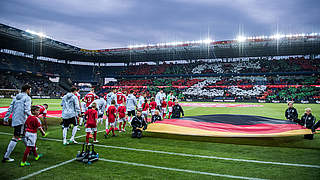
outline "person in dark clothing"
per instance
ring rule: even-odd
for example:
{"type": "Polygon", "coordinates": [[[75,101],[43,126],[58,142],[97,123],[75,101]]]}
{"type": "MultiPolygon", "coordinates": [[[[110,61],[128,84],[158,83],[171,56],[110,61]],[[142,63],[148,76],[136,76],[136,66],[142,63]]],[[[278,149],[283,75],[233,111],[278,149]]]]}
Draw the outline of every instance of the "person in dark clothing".
{"type": "MultiPolygon", "coordinates": [[[[305,114],[302,116],[300,121],[299,124],[309,129],[312,129],[313,125],[314,126],[316,118],[312,115],[311,110],[311,108],[306,108],[305,110],[305,114]]],[[[304,134],[304,139],[307,139],[312,140],[313,138],[313,134],[306,134],[305,136],[304,134]]]]}
{"type": "Polygon", "coordinates": [[[314,134],[316,130],[316,129],[320,127],[320,121],[319,121],[315,124],[314,125],[311,129],[314,134]]]}
{"type": "Polygon", "coordinates": [[[293,107],[293,102],[288,102],[288,107],[286,111],[285,110],[285,115],[286,119],[293,122],[298,123],[298,114],[297,110],[293,107]]]}
{"type": "Polygon", "coordinates": [[[178,103],[178,101],[176,101],[174,106],[173,107],[172,114],[172,118],[180,118],[181,117],[181,113],[183,118],[184,116],[184,112],[182,108],[178,103]]]}
{"type": "Polygon", "coordinates": [[[151,123],[153,123],[157,121],[161,121],[162,119],[161,115],[160,117],[160,112],[157,110],[156,110],[154,115],[153,115],[151,119],[151,123]]]}
{"type": "Polygon", "coordinates": [[[131,123],[132,129],[133,127],[132,132],[132,138],[139,138],[139,140],[142,136],[142,130],[146,130],[147,128],[147,123],[143,120],[142,115],[142,113],[140,109],[139,111],[138,109],[137,114],[132,120],[131,123]]]}

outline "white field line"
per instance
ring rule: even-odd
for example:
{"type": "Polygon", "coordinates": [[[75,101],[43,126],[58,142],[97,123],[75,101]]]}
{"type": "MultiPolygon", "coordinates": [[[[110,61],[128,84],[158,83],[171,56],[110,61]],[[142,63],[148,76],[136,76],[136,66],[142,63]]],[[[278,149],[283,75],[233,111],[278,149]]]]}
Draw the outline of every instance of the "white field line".
{"type": "Polygon", "coordinates": [[[75,158],[70,160],[69,160],[49,167],[38,171],[30,174],[26,176],[24,176],[20,178],[16,179],[18,180],[22,180],[27,179],[31,177],[39,174],[46,171],[53,169],[71,162],[75,160],[75,158]]]}
{"type": "MultiPolygon", "coordinates": [[[[293,163],[289,163],[275,162],[268,161],[250,160],[242,159],[228,158],[213,156],[200,155],[192,154],[179,153],[162,151],[152,150],[144,149],[130,148],[126,147],[112,146],[97,144],[95,144],[95,146],[100,147],[118,149],[134,151],[145,152],[155,153],[172,155],[188,157],[202,158],[209,159],[214,159],[232,161],[242,162],[255,163],[265,164],[280,165],[286,166],[305,167],[316,168],[320,168],[320,165],[297,164],[293,163]]],[[[53,141],[62,142],[62,140],[50,138],[41,138],[39,139],[53,141]]],[[[9,135],[13,135],[9,133],[4,133],[0,132],[0,134],[9,135]]]]}
{"type": "Polygon", "coordinates": [[[129,165],[144,167],[159,169],[172,171],[181,172],[191,173],[196,174],[207,175],[221,177],[231,178],[238,179],[255,180],[261,180],[263,179],[257,178],[245,177],[241,176],[237,176],[222,174],[212,173],[208,172],[196,171],[184,169],[171,168],[159,166],[150,165],[137,163],[122,161],[113,160],[101,158],[99,160],[105,161],[108,162],[124,164],[129,165]]]}

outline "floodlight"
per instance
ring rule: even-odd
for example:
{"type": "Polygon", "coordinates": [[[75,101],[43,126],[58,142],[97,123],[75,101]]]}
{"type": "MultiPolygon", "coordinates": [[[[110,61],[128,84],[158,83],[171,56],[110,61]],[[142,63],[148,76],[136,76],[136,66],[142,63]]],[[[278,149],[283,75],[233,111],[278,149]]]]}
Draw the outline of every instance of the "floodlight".
{"type": "Polygon", "coordinates": [[[214,41],[212,40],[208,38],[208,39],[203,40],[203,43],[208,44],[214,41]]]}
{"type": "Polygon", "coordinates": [[[36,35],[42,38],[44,37],[48,38],[49,37],[42,32],[37,32],[27,29],[26,32],[36,35]]]}
{"type": "Polygon", "coordinates": [[[237,39],[238,42],[245,42],[246,41],[246,37],[242,36],[238,36],[237,39]]]}

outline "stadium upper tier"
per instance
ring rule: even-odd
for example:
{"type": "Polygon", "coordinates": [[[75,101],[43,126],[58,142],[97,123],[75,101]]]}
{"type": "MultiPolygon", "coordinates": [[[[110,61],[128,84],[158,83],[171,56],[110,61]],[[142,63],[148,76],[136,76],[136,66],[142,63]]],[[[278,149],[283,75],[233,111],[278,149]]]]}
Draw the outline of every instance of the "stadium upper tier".
{"type": "Polygon", "coordinates": [[[131,62],[162,61],[201,59],[231,58],[248,57],[280,56],[299,55],[316,55],[320,54],[320,35],[315,33],[309,34],[285,35],[266,36],[242,38],[237,40],[215,41],[208,40],[177,43],[162,43],[153,45],[137,46],[133,46],[121,48],[94,50],[87,50],[55,40],[43,35],[25,31],[2,24],[0,24],[0,48],[13,50],[31,54],[34,56],[41,56],[70,61],[100,62],[101,63],[127,63],[131,62]]]}
{"type": "Polygon", "coordinates": [[[124,78],[152,78],[157,77],[161,78],[166,77],[218,77],[247,76],[257,76],[288,75],[306,75],[319,74],[320,70],[320,60],[316,59],[312,60],[301,57],[277,60],[257,59],[252,59],[244,61],[228,62],[217,62],[209,63],[201,61],[185,64],[169,64],[153,65],[143,64],[136,66],[102,66],[100,67],[96,66],[76,65],[35,60],[31,58],[16,56],[4,53],[0,53],[0,70],[4,71],[25,72],[31,72],[35,74],[41,74],[49,76],[57,76],[70,78],[75,82],[98,82],[99,78],[111,77],[119,79],[124,78]]]}

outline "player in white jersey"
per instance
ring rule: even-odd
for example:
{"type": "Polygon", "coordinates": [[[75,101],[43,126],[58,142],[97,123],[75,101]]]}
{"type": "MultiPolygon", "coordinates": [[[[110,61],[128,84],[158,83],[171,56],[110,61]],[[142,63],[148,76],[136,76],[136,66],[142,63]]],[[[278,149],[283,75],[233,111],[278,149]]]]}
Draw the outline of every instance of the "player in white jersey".
{"type": "MultiPolygon", "coordinates": [[[[80,105],[81,109],[81,114],[84,114],[86,111],[86,103],[83,101],[82,100],[80,105]]],[[[83,123],[84,119],[83,116],[80,116],[79,119],[80,120],[79,125],[82,126],[82,125],[84,122],[83,123]]]]}
{"type": "Polygon", "coordinates": [[[97,106],[96,109],[98,113],[97,126],[100,121],[101,125],[103,124],[103,119],[104,113],[106,109],[107,103],[104,99],[105,98],[101,97],[100,98],[93,101],[89,106],[90,108],[93,104],[94,102],[97,106]]]}
{"type": "Polygon", "coordinates": [[[140,95],[138,103],[138,107],[140,108],[145,101],[146,97],[146,93],[144,93],[140,95]]]}

